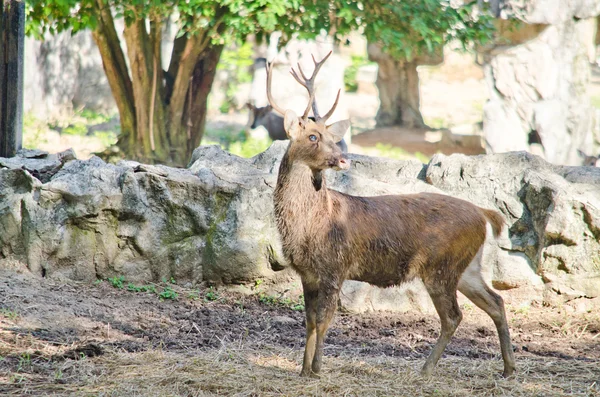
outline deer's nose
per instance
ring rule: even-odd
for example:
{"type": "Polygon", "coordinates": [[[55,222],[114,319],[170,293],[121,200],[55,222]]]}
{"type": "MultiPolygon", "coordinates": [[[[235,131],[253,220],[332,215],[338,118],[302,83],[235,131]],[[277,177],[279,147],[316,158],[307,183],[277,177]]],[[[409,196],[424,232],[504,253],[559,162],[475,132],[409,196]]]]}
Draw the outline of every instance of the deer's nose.
{"type": "Polygon", "coordinates": [[[350,160],[342,157],[340,157],[338,161],[338,164],[336,168],[337,168],[340,170],[348,170],[350,167],[350,160]]]}

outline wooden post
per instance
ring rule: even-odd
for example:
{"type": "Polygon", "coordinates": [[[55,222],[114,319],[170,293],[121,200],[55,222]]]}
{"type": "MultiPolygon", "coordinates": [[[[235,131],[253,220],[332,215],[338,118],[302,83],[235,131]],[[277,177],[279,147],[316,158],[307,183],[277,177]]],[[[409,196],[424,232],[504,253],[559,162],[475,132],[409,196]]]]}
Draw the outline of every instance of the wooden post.
{"type": "Polygon", "coordinates": [[[23,77],[25,17],[25,7],[24,0],[1,0],[0,19],[0,157],[13,157],[22,145],[23,109],[23,77]]]}

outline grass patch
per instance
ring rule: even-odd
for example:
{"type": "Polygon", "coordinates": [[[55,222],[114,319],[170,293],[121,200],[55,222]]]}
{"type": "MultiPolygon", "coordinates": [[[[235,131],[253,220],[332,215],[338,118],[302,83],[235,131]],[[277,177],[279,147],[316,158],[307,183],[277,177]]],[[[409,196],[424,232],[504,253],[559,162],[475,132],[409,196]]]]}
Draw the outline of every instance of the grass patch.
{"type": "Polygon", "coordinates": [[[358,356],[326,357],[320,379],[300,378],[298,374],[302,357],[300,351],[279,348],[254,350],[250,346],[227,344],[221,348],[207,351],[170,352],[159,349],[130,353],[118,350],[93,359],[72,361],[61,363],[37,359],[23,364],[22,372],[13,373],[10,378],[0,378],[4,383],[3,389],[10,395],[18,395],[25,390],[33,394],[52,394],[81,396],[96,395],[127,396],[137,395],[168,396],[405,396],[558,396],[570,395],[596,396],[600,391],[597,380],[597,363],[578,361],[567,363],[562,360],[547,360],[540,358],[521,358],[519,362],[521,371],[512,379],[502,379],[497,376],[501,363],[497,360],[446,357],[441,360],[432,377],[426,379],[417,374],[422,361],[391,357],[362,357],[358,356]],[[57,383],[57,377],[65,380],[57,383]]]}
{"type": "MultiPolygon", "coordinates": [[[[127,282],[124,276],[121,275],[108,278],[106,280],[111,286],[117,289],[125,289],[130,292],[139,293],[151,293],[158,296],[159,300],[177,300],[179,295],[173,288],[172,286],[168,285],[164,286],[160,292],[158,291],[157,286],[153,284],[143,285],[137,285],[131,282],[127,282]]],[[[172,276],[169,281],[163,278],[163,284],[177,284],[172,276]]],[[[103,280],[98,280],[93,284],[97,285],[100,284],[103,280]]]]}
{"type": "Polygon", "coordinates": [[[430,157],[420,152],[410,153],[403,149],[399,147],[392,146],[391,144],[378,143],[373,147],[364,147],[363,150],[366,155],[380,157],[384,157],[399,160],[407,160],[416,159],[425,164],[429,162],[430,157]]]}
{"type": "Polygon", "coordinates": [[[224,150],[241,157],[250,158],[265,151],[270,146],[272,142],[268,137],[262,138],[256,138],[252,136],[248,136],[243,129],[227,127],[220,128],[215,128],[207,129],[203,138],[202,145],[218,144],[224,150]]]}
{"type": "Polygon", "coordinates": [[[289,308],[295,311],[303,311],[305,308],[303,295],[300,295],[297,300],[287,297],[281,295],[277,296],[273,295],[268,295],[264,293],[258,293],[258,299],[260,303],[271,306],[277,306],[282,307],[289,308]]]}

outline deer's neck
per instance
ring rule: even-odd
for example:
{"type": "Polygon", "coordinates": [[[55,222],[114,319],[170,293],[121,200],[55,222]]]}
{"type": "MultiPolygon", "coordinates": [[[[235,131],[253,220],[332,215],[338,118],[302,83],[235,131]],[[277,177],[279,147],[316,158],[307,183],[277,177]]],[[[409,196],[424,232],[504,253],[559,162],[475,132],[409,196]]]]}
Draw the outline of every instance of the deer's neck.
{"type": "Polygon", "coordinates": [[[310,232],[316,225],[326,221],[331,213],[331,198],[326,186],[325,177],[322,172],[315,173],[305,164],[298,162],[294,162],[286,151],[280,166],[277,184],[274,197],[275,213],[279,230],[285,243],[287,235],[299,235],[310,232]]]}

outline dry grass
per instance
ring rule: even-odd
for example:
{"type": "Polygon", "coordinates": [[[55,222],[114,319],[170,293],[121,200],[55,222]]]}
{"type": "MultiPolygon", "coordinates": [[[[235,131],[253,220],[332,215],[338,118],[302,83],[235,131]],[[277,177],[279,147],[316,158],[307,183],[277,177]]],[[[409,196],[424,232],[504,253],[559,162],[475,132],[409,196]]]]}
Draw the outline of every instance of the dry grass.
{"type": "Polygon", "coordinates": [[[2,336],[2,354],[21,361],[12,373],[0,373],[0,391],[2,395],[119,396],[322,396],[520,396],[600,396],[600,370],[598,361],[586,360],[564,360],[553,358],[530,358],[518,357],[518,374],[512,379],[503,379],[499,375],[503,365],[498,358],[490,360],[453,357],[443,357],[432,378],[423,378],[417,374],[423,360],[409,360],[384,356],[376,357],[326,357],[322,379],[304,379],[297,376],[300,369],[301,351],[274,349],[257,351],[241,346],[223,346],[219,349],[178,353],[155,349],[137,353],[109,350],[102,356],[77,360],[50,360],[51,356],[68,350],[67,346],[58,347],[42,344],[34,338],[11,338],[5,332],[2,336]]]}
{"type": "Polygon", "coordinates": [[[298,378],[303,349],[292,340],[276,341],[277,334],[299,332],[301,324],[277,328],[267,321],[261,332],[253,336],[244,333],[256,326],[251,318],[284,315],[294,317],[292,312],[246,301],[244,314],[234,307],[237,297],[229,298],[221,292],[220,302],[159,302],[156,298],[110,287],[107,283],[96,286],[65,285],[52,281],[13,276],[4,278],[0,290],[0,396],[54,395],[59,396],[382,396],[600,396],[600,314],[593,310],[575,314],[566,308],[508,307],[513,343],[516,347],[517,373],[512,379],[501,379],[502,366],[495,332],[488,318],[468,304],[464,304],[465,320],[431,378],[424,378],[419,375],[431,337],[415,342],[414,335],[436,333],[437,323],[407,314],[399,316],[367,314],[358,316],[340,315],[333,329],[337,333],[325,347],[326,355],[321,379],[298,378]],[[200,321],[203,317],[180,318],[184,313],[205,311],[222,322],[204,323],[202,333],[195,333],[187,321],[200,321]],[[79,350],[93,343],[102,347],[103,355],[82,355],[79,350]],[[202,334],[211,334],[219,343],[195,344],[202,334]],[[394,346],[403,347],[417,343],[417,351],[395,354],[394,346]],[[383,336],[377,329],[394,329],[395,336],[383,336]],[[140,328],[155,339],[140,338],[140,328]],[[242,327],[234,327],[230,321],[242,322],[242,327]],[[365,345],[378,340],[381,344],[365,345]]]}

